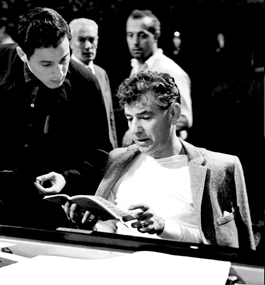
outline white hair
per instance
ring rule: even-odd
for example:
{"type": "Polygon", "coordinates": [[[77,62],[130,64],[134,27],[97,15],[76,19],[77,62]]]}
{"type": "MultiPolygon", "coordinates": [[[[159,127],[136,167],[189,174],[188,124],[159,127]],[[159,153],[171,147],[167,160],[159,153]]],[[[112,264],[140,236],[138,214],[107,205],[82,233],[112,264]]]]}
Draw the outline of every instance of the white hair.
{"type": "Polygon", "coordinates": [[[96,27],[97,31],[98,30],[98,26],[96,22],[90,19],[84,18],[78,18],[73,20],[69,23],[69,26],[72,34],[80,28],[80,27],[90,25],[96,27]]]}

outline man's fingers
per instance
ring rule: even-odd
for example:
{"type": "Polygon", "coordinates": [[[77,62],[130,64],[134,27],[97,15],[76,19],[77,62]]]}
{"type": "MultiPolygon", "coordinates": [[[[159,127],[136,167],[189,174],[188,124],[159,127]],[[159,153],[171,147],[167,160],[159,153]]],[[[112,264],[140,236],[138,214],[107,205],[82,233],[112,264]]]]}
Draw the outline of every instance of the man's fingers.
{"type": "Polygon", "coordinates": [[[129,206],[128,210],[130,211],[130,215],[129,215],[123,217],[123,221],[127,222],[135,219],[142,220],[144,218],[146,218],[146,210],[147,212],[149,208],[150,207],[145,204],[133,204],[129,206]]]}
{"type": "Polygon", "coordinates": [[[88,227],[92,229],[98,221],[99,219],[100,218],[93,215],[93,214],[88,211],[86,211],[83,216],[81,223],[82,227],[88,228],[86,227],[88,227]]]}
{"type": "Polygon", "coordinates": [[[66,183],[65,179],[61,174],[53,172],[50,172],[50,173],[36,177],[34,184],[40,193],[45,195],[49,194],[53,194],[58,193],[63,189],[66,183]]]}
{"type": "Polygon", "coordinates": [[[90,213],[89,211],[86,211],[83,216],[81,223],[84,224],[89,221],[90,213]]]}
{"type": "Polygon", "coordinates": [[[92,229],[98,221],[101,218],[95,216],[90,212],[89,211],[83,212],[81,212],[77,204],[75,203],[71,204],[69,201],[65,203],[64,208],[67,215],[72,221],[74,221],[79,228],[83,228],[88,229],[88,228],[92,229]]]}
{"type": "Polygon", "coordinates": [[[134,209],[136,210],[131,210],[129,215],[123,217],[123,221],[125,222],[130,221],[136,219],[140,219],[142,218],[142,214],[144,213],[142,209],[134,209]]]}
{"type": "Polygon", "coordinates": [[[141,227],[141,222],[139,221],[135,221],[137,222],[134,222],[130,225],[134,228],[141,228],[142,226],[141,227]]]}
{"type": "Polygon", "coordinates": [[[145,204],[139,203],[138,204],[134,204],[130,205],[128,209],[130,210],[141,209],[142,211],[146,211],[149,207],[145,204]]]}
{"type": "Polygon", "coordinates": [[[48,180],[54,179],[55,177],[55,173],[53,172],[48,173],[37,177],[36,176],[36,180],[42,182],[48,180]]]}
{"type": "Polygon", "coordinates": [[[149,223],[150,222],[143,220],[145,221],[137,221],[131,224],[131,225],[133,228],[137,228],[139,231],[144,232],[148,231],[149,223]]]}
{"type": "Polygon", "coordinates": [[[67,216],[68,218],[70,214],[70,203],[68,200],[63,207],[65,212],[67,216]]]}
{"type": "Polygon", "coordinates": [[[71,219],[74,219],[77,215],[76,211],[77,213],[77,204],[73,203],[70,207],[70,211],[69,215],[71,219]]]}
{"type": "Polygon", "coordinates": [[[55,184],[51,181],[48,181],[53,185],[50,187],[46,187],[48,188],[43,187],[42,184],[36,182],[34,183],[37,189],[42,193],[46,195],[51,194],[55,192],[58,192],[57,188],[59,188],[55,185],[52,184],[55,184]]]}

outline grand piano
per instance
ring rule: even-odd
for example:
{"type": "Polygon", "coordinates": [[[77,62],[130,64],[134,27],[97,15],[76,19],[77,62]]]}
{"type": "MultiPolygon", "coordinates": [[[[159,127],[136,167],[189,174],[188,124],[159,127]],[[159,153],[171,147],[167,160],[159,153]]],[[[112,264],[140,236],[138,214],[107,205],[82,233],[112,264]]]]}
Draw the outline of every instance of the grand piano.
{"type": "MultiPolygon", "coordinates": [[[[130,236],[98,232],[60,228],[56,231],[49,231],[0,225],[0,244],[5,245],[2,249],[2,257],[0,254],[0,268],[0,277],[1,271],[6,265],[10,266],[14,263],[20,262],[19,257],[26,258],[30,258],[42,255],[61,256],[73,258],[88,259],[102,259],[116,257],[130,254],[141,251],[152,252],[203,259],[223,261],[229,261],[231,265],[227,278],[226,285],[237,284],[259,285],[264,284],[264,257],[263,252],[250,250],[248,251],[225,247],[179,242],[162,239],[145,238],[136,236],[130,236]],[[6,256],[11,257],[7,262],[6,256]]],[[[192,275],[192,267],[190,270],[192,275]]],[[[216,284],[214,280],[212,284],[216,284]]]]}

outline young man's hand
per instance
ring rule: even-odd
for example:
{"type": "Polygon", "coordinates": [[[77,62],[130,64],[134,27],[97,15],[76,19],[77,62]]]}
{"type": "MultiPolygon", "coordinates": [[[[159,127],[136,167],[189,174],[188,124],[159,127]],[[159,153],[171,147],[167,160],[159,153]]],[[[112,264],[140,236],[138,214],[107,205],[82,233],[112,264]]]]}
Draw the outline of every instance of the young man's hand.
{"type": "Polygon", "coordinates": [[[61,191],[64,187],[66,183],[65,179],[61,174],[54,172],[50,172],[50,173],[43,175],[37,177],[35,182],[34,183],[35,186],[42,195],[46,195],[57,194],[61,192],[61,191]]]}

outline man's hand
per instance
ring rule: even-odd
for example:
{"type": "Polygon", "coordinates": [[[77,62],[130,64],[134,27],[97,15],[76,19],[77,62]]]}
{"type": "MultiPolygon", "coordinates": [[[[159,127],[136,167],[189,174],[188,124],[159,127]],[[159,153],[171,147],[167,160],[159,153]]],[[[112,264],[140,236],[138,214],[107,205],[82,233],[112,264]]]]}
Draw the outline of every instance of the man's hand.
{"type": "Polygon", "coordinates": [[[95,231],[94,225],[98,222],[99,218],[99,217],[94,216],[91,212],[87,211],[84,212],[80,210],[80,209],[76,203],[72,203],[69,201],[68,200],[64,206],[64,210],[69,220],[70,219],[78,228],[87,229],[94,229],[95,231]]]}
{"type": "Polygon", "coordinates": [[[129,128],[124,135],[122,141],[122,145],[123,147],[127,147],[133,144],[134,143],[133,138],[133,136],[129,128]]]}
{"type": "Polygon", "coordinates": [[[134,216],[138,221],[131,224],[133,228],[137,228],[139,232],[143,233],[156,234],[158,235],[162,233],[164,229],[165,225],[165,220],[162,218],[156,215],[153,211],[148,205],[144,204],[134,204],[129,207],[129,211],[130,209],[133,217],[134,216]]]}
{"type": "Polygon", "coordinates": [[[34,183],[34,184],[40,193],[43,195],[58,194],[64,187],[66,183],[65,179],[64,178],[62,175],[54,172],[50,172],[50,173],[40,176],[37,177],[35,182],[34,183]],[[48,185],[48,187],[45,186],[48,185]]]}

